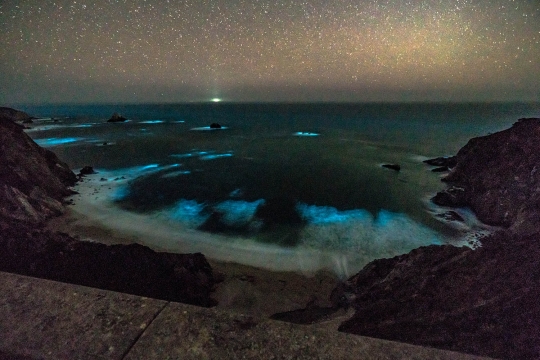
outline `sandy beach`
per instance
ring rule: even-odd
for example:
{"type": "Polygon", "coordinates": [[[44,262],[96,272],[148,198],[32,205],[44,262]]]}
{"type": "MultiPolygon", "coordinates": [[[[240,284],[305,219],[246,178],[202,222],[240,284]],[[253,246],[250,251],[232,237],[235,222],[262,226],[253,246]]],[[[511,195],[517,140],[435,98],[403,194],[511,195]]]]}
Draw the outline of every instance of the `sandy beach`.
{"type": "Polygon", "coordinates": [[[320,306],[329,306],[330,293],[340,280],[332,269],[336,261],[326,254],[305,249],[300,251],[272,246],[263,246],[242,242],[226,241],[218,236],[194,231],[174,224],[157,213],[150,223],[148,217],[119,209],[110,202],[130,178],[129,173],[97,171],[98,173],[83,177],[73,190],[79,192],[66,200],[70,203],[65,214],[48,222],[48,229],[67,233],[83,241],[93,241],[108,244],[128,244],[134,242],[148,246],[154,250],[180,253],[201,252],[205,255],[216,273],[224,279],[214,291],[214,298],[219,302],[218,307],[257,317],[267,317],[275,313],[304,308],[308,303],[320,306]]]}

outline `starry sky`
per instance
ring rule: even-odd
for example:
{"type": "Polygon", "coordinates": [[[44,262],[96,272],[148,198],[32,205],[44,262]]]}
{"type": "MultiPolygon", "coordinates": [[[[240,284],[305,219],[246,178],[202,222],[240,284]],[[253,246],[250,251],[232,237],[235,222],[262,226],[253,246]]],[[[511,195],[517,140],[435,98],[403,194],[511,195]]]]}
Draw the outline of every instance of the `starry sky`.
{"type": "Polygon", "coordinates": [[[0,104],[22,103],[95,102],[118,103],[209,101],[214,98],[235,102],[270,101],[353,101],[540,101],[540,0],[263,0],[122,0],[76,1],[0,0],[0,104]]]}

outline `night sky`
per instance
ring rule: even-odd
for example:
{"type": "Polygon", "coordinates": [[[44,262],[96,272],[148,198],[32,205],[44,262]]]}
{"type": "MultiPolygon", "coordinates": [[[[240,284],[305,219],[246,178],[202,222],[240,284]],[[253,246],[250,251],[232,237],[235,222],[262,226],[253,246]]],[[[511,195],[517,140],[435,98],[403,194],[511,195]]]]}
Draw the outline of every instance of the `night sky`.
{"type": "Polygon", "coordinates": [[[540,0],[394,0],[319,0],[311,1],[277,0],[181,1],[172,0],[30,1],[1,0],[0,8],[0,104],[59,102],[170,102],[209,101],[214,98],[230,101],[443,101],[540,100],[540,0]]]}

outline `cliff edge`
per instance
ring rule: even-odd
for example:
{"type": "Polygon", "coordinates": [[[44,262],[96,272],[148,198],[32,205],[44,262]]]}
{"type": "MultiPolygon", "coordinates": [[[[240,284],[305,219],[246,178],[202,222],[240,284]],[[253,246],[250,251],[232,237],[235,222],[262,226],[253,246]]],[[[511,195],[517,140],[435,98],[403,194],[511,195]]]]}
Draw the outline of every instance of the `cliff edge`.
{"type": "Polygon", "coordinates": [[[444,180],[449,183],[449,188],[435,196],[433,201],[440,205],[470,207],[484,223],[501,226],[503,229],[482,240],[482,246],[475,250],[445,246],[431,246],[418,248],[405,255],[373,261],[334,292],[334,300],[341,305],[355,307],[355,315],[340,326],[340,331],[493,357],[531,359],[540,357],[540,247],[540,119],[521,119],[509,129],[489,135],[472,139],[456,155],[457,164],[444,180]]]}

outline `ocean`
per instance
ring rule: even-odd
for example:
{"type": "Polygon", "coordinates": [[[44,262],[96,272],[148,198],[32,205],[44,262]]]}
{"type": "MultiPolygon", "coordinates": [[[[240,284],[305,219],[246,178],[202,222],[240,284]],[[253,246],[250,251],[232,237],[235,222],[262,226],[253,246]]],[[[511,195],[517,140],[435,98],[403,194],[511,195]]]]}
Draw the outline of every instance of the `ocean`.
{"type": "Polygon", "coordinates": [[[433,157],[454,155],[471,138],[506,129],[521,117],[540,117],[540,103],[477,103],[465,104],[433,103],[391,104],[253,104],[200,103],[188,104],[86,105],[23,105],[18,108],[38,117],[26,132],[40,145],[53,151],[74,170],[90,165],[98,172],[90,177],[95,186],[115,185],[101,195],[100,205],[115,217],[105,225],[118,230],[125,218],[135,216],[140,220],[130,222],[129,229],[140,234],[140,241],[171,251],[173,243],[191,242],[189,250],[207,252],[220,248],[219,259],[282,270],[330,268],[341,276],[347,276],[373,259],[398,255],[423,245],[440,244],[479,246],[482,237],[494,229],[478,222],[468,209],[456,209],[465,221],[451,221],[442,216],[448,209],[435,206],[429,199],[446,185],[440,181],[443,174],[433,172],[422,161],[433,157]],[[106,123],[115,111],[130,120],[123,123],[106,123]],[[384,168],[382,164],[400,164],[400,171],[384,168]],[[211,129],[211,123],[220,123],[221,129],[211,129]]]}

